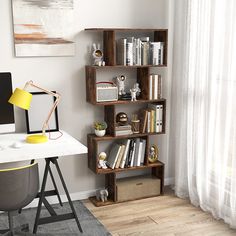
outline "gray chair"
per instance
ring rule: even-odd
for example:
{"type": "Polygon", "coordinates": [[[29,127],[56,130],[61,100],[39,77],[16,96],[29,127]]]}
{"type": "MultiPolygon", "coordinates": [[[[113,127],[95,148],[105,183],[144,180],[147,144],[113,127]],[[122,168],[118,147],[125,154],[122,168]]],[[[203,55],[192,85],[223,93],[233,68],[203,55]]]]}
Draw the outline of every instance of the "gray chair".
{"type": "Polygon", "coordinates": [[[39,186],[38,163],[34,163],[27,166],[17,168],[7,169],[0,170],[0,211],[4,211],[8,212],[9,228],[8,230],[1,230],[0,233],[3,233],[9,231],[10,235],[14,235],[13,221],[12,217],[12,213],[17,210],[20,210],[31,202],[36,196],[38,192],[39,186]]]}

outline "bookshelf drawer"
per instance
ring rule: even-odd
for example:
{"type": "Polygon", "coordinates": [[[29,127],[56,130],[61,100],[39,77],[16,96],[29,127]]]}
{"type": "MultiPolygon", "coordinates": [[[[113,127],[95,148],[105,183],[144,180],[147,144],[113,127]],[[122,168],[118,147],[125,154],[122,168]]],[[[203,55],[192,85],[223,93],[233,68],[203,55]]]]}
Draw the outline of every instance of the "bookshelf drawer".
{"type": "Polygon", "coordinates": [[[119,179],[117,179],[116,183],[117,197],[117,201],[119,202],[137,199],[155,196],[157,196],[161,194],[161,183],[160,179],[155,177],[156,176],[137,176],[139,177],[134,177],[119,179]]]}

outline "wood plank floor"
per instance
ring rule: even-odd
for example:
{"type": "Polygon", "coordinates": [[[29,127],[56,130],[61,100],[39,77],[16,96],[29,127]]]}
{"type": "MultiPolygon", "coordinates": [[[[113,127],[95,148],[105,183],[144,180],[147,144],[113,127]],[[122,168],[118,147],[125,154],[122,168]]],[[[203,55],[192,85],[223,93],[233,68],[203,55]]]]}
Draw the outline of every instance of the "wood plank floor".
{"type": "Polygon", "coordinates": [[[84,203],[88,208],[108,230],[113,236],[159,236],[227,236],[236,236],[236,230],[229,229],[229,226],[222,221],[215,220],[211,215],[193,206],[186,200],[180,199],[176,197],[171,193],[168,193],[162,196],[133,201],[102,207],[95,207],[89,200],[85,200],[84,203]]]}

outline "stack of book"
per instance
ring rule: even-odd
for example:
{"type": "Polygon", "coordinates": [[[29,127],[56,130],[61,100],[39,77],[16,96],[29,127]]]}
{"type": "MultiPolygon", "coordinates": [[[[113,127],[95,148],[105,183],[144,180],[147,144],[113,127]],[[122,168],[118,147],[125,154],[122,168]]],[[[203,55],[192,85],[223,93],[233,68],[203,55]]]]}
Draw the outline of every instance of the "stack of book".
{"type": "Polygon", "coordinates": [[[122,125],[116,125],[115,128],[115,136],[117,136],[128,135],[133,134],[131,127],[131,125],[127,124],[129,125],[125,125],[121,126],[122,125]]]}
{"type": "Polygon", "coordinates": [[[129,37],[125,38],[121,38],[117,40],[116,45],[117,65],[126,65],[130,66],[137,65],[163,65],[164,53],[164,43],[162,42],[150,42],[148,37],[136,38],[132,37],[129,37]]]}
{"type": "Polygon", "coordinates": [[[156,99],[160,99],[162,95],[162,79],[161,75],[155,74],[150,74],[149,79],[149,99],[151,100],[156,99]]]}
{"type": "Polygon", "coordinates": [[[111,169],[132,167],[144,165],[145,154],[146,146],[146,140],[144,139],[137,138],[135,139],[131,139],[123,140],[125,141],[121,144],[113,144],[107,159],[107,166],[111,168],[111,169]]]}
{"type": "Polygon", "coordinates": [[[145,109],[141,111],[141,124],[142,124],[140,129],[141,133],[146,133],[144,132],[151,133],[156,132],[158,133],[163,131],[163,105],[161,104],[148,104],[148,109],[145,109]]]}

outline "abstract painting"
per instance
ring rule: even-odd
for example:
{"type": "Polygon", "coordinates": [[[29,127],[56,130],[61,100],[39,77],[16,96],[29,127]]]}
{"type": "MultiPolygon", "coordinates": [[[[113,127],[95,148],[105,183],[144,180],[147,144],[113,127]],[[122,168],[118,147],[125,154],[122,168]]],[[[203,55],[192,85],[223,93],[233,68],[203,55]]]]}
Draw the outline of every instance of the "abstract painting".
{"type": "Polygon", "coordinates": [[[75,44],[73,34],[73,0],[12,0],[14,30],[15,55],[18,57],[45,56],[71,56],[75,54],[75,44]]]}

